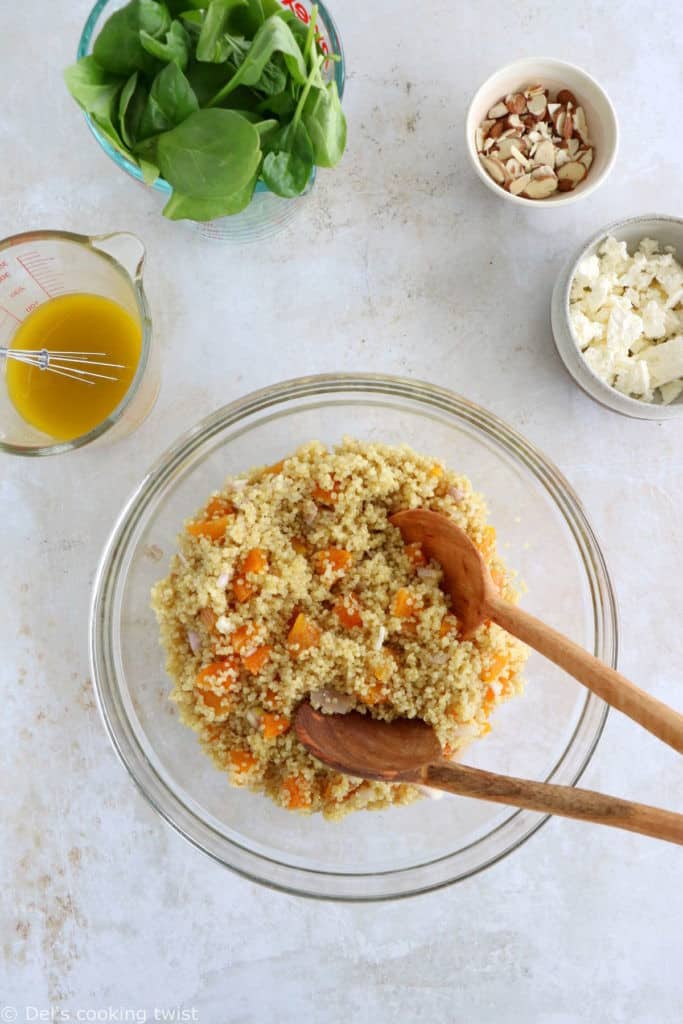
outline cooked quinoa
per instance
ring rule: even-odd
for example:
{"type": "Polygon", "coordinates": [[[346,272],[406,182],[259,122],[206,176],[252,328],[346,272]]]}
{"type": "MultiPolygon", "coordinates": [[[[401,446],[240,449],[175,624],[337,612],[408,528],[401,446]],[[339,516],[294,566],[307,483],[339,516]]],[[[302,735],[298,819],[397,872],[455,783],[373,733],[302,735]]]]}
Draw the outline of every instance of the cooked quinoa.
{"type": "Polygon", "coordinates": [[[419,545],[407,545],[387,519],[394,511],[421,506],[439,511],[465,529],[487,559],[496,585],[509,601],[517,598],[496,548],[494,528],[486,523],[486,504],[467,479],[413,450],[346,439],[332,451],[313,441],[279,463],[230,479],[185,526],[168,577],[153,587],[152,604],[158,618],[175,700],[183,721],[197,732],[202,746],[233,784],[265,792],[284,808],[339,818],[350,811],[410,802],[421,794],[415,786],[365,781],[340,774],[316,761],[297,740],[291,719],[305,698],[326,712],[359,710],[378,718],[418,717],[433,726],[447,758],[490,730],[489,716],[499,702],[522,691],[521,673],[528,650],[495,624],[485,623],[471,640],[463,641],[441,585],[441,567],[426,560],[419,545]]]}

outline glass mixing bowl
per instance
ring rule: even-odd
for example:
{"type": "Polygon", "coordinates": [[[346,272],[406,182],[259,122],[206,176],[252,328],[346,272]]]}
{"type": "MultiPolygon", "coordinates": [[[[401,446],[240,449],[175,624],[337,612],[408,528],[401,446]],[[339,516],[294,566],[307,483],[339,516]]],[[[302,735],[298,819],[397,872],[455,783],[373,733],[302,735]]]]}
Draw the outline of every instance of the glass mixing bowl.
{"type": "MultiPolygon", "coordinates": [[[[523,605],[614,667],[617,654],[617,611],[613,590],[600,548],[577,497],[557,469],[519,434],[485,410],[450,392],[423,383],[382,376],[330,375],[293,380],[259,391],[217,411],[186,433],[149,471],[119,516],[103,555],[94,588],[90,630],[92,668],[101,712],[114,746],[138,787],[163,817],[196,846],[233,870],[267,885],[301,895],[359,901],[407,896],[458,881],[492,864],[524,842],[545,821],[544,815],[452,796],[372,813],[356,813],[337,824],[284,811],[264,796],[233,788],[202,752],[193,732],[181,724],[170,701],[156,622],[149,604],[150,587],[165,573],[182,522],[229,475],[259,464],[272,464],[303,443],[315,438],[332,445],[347,433],[365,441],[407,444],[465,473],[487,497],[501,552],[529,588],[523,605]]],[[[563,784],[575,784],[592,755],[606,719],[606,705],[549,662],[533,654],[528,663],[526,693],[494,712],[491,735],[467,749],[464,761],[493,770],[563,784]]]]}
{"type": "MultiPolygon", "coordinates": [[[[245,243],[271,237],[290,224],[301,209],[315,182],[316,170],[314,166],[308,186],[301,196],[285,199],[272,193],[262,180],[258,180],[250,205],[240,213],[208,222],[196,222],[195,226],[203,238],[220,242],[245,243]]],[[[344,98],[345,66],[343,46],[334,21],[325,4],[317,0],[319,28],[322,42],[329,52],[339,55],[339,60],[327,62],[327,67],[323,69],[323,77],[327,80],[335,79],[340,99],[344,98]]],[[[97,0],[86,21],[77,47],[77,60],[91,54],[95,40],[105,23],[114,12],[126,4],[129,0],[97,0]]],[[[142,184],[144,180],[140,168],[114,147],[86,112],[85,119],[92,134],[103,150],[118,167],[142,184]]],[[[290,11],[304,24],[308,24],[313,0],[280,0],[282,7],[290,11]]],[[[150,188],[163,195],[165,204],[172,192],[170,184],[160,176],[150,188]]]]}

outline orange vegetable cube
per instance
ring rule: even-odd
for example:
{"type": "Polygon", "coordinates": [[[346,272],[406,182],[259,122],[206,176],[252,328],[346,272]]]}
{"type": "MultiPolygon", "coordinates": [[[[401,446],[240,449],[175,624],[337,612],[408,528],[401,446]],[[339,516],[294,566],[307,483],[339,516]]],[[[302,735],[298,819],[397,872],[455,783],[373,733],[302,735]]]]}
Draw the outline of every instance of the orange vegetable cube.
{"type": "Polygon", "coordinates": [[[278,694],[269,686],[266,691],[265,698],[265,702],[266,706],[271,707],[277,707],[279,701],[278,694]]]}
{"type": "Polygon", "coordinates": [[[257,646],[257,639],[259,635],[259,630],[255,623],[249,622],[236,629],[230,636],[230,643],[234,650],[241,654],[246,649],[248,650],[257,646]]]}
{"type": "Polygon", "coordinates": [[[219,497],[213,497],[207,505],[205,512],[205,519],[211,519],[218,516],[227,516],[235,514],[235,507],[230,501],[225,498],[219,497]]]}
{"type": "Polygon", "coordinates": [[[358,696],[362,703],[368,706],[374,706],[386,700],[388,695],[386,687],[380,682],[375,682],[368,685],[364,692],[359,692],[358,696]]]}
{"type": "Polygon", "coordinates": [[[282,470],[284,466],[284,460],[280,460],[280,461],[267,467],[264,471],[265,474],[270,475],[275,475],[279,474],[282,470]]]}
{"type": "Polygon", "coordinates": [[[459,629],[459,624],[457,619],[452,613],[447,613],[443,618],[440,627],[439,634],[441,638],[453,634],[457,634],[459,629]]]}
{"type": "Polygon", "coordinates": [[[320,575],[331,573],[338,576],[344,574],[353,562],[353,557],[350,551],[339,548],[328,548],[316,552],[313,559],[316,572],[320,575]]]}
{"type": "Polygon", "coordinates": [[[273,739],[288,732],[291,727],[291,720],[286,716],[274,713],[264,712],[261,717],[264,738],[269,739],[273,739]]]}
{"type": "Polygon", "coordinates": [[[381,683],[386,683],[390,678],[396,668],[396,660],[390,649],[385,648],[371,658],[370,669],[375,680],[381,683]]]}
{"type": "Polygon", "coordinates": [[[295,776],[292,776],[284,780],[282,787],[283,792],[286,796],[286,804],[288,808],[293,810],[304,809],[310,807],[310,797],[306,792],[302,780],[295,776]]]}
{"type": "Polygon", "coordinates": [[[242,573],[247,574],[261,574],[265,573],[268,567],[268,559],[266,554],[261,548],[254,548],[249,551],[244,561],[242,568],[242,573]]]}
{"type": "Polygon", "coordinates": [[[229,757],[231,769],[237,774],[247,772],[256,766],[257,762],[257,758],[250,751],[242,749],[234,749],[229,752],[229,757]]]}
{"type": "Polygon", "coordinates": [[[253,652],[242,656],[242,662],[247,671],[254,675],[258,674],[268,661],[272,652],[272,647],[268,645],[262,645],[254,650],[253,652]]]}
{"type": "Polygon", "coordinates": [[[204,537],[214,541],[218,541],[223,539],[227,528],[231,520],[231,516],[226,515],[218,517],[188,524],[187,528],[187,532],[194,537],[204,537]]]}
{"type": "Polygon", "coordinates": [[[330,507],[334,505],[337,499],[340,486],[339,482],[334,482],[332,490],[322,488],[319,484],[315,484],[311,493],[314,501],[318,504],[330,507]]]}
{"type": "Polygon", "coordinates": [[[423,551],[421,543],[417,542],[406,544],[405,552],[412,564],[416,568],[427,565],[427,559],[423,551]]]}
{"type": "Polygon", "coordinates": [[[443,475],[444,471],[443,466],[435,462],[429,470],[429,476],[439,478],[443,475]]]}
{"type": "Polygon", "coordinates": [[[289,632],[287,641],[290,652],[293,656],[297,656],[306,650],[319,644],[322,635],[322,631],[302,613],[299,613],[296,618],[289,632]]]}
{"type": "Polygon", "coordinates": [[[481,669],[480,678],[483,682],[490,682],[496,679],[503,671],[506,667],[508,663],[506,655],[501,653],[494,656],[492,660],[481,669]]]}
{"type": "Polygon", "coordinates": [[[293,537],[291,543],[293,548],[297,554],[307,554],[308,550],[308,545],[305,539],[298,537],[293,537]]]}
{"type": "Polygon", "coordinates": [[[357,597],[353,592],[348,594],[340,596],[336,601],[333,610],[342,626],[346,629],[350,629],[363,626],[363,622],[361,614],[361,607],[357,597]]]}
{"type": "Polygon", "coordinates": [[[408,618],[416,615],[419,611],[419,606],[413,594],[406,588],[401,588],[396,592],[391,608],[392,615],[402,618],[408,618]]]}
{"type": "Polygon", "coordinates": [[[239,661],[233,657],[215,661],[203,667],[198,674],[196,678],[196,686],[199,688],[206,688],[209,684],[213,684],[214,688],[226,688],[235,680],[239,673],[239,661]]]}

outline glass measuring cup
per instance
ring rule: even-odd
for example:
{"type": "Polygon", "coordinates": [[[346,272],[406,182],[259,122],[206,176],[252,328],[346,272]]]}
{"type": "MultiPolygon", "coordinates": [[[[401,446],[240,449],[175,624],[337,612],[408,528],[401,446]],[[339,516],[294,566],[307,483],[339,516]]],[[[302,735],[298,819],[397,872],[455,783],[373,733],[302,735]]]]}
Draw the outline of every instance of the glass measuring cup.
{"type": "Polygon", "coordinates": [[[158,351],[153,344],[150,314],[142,282],[145,251],[143,244],[134,234],[123,232],[94,236],[86,236],[60,231],[35,231],[12,236],[0,242],[0,346],[10,347],[17,327],[38,307],[58,296],[74,293],[90,293],[116,301],[140,326],[142,339],[139,361],[132,381],[122,400],[103,421],[87,433],[67,441],[58,441],[23,420],[10,400],[5,380],[6,362],[0,363],[0,450],[13,454],[36,456],[61,453],[96,441],[113,440],[130,432],[140,425],[153,406],[159,387],[158,351]]]}

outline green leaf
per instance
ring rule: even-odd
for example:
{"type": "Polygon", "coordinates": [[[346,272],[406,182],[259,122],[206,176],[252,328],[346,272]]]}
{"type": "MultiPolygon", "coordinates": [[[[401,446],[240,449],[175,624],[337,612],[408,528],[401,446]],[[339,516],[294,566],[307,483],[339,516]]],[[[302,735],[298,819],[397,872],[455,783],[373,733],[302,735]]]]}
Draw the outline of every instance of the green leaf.
{"type": "Polygon", "coordinates": [[[231,51],[224,38],[228,20],[231,13],[237,7],[246,6],[247,0],[211,0],[208,6],[197,45],[196,54],[197,60],[206,62],[223,63],[229,56],[231,51]]]}
{"type": "Polygon", "coordinates": [[[191,40],[187,31],[179,20],[173,20],[164,40],[156,39],[144,30],[140,31],[140,41],[147,52],[154,57],[166,63],[175,62],[183,71],[189,60],[191,49],[191,40]]]}
{"type": "Polygon", "coordinates": [[[127,146],[132,147],[134,143],[134,139],[130,135],[127,130],[126,123],[126,115],[132,98],[137,86],[138,78],[138,73],[134,72],[126,82],[120,94],[118,107],[119,133],[127,146]]]}
{"type": "Polygon", "coordinates": [[[157,147],[160,171],[172,187],[184,196],[211,199],[233,195],[244,188],[257,171],[261,159],[260,136],[255,127],[234,111],[218,109],[196,111],[177,127],[160,136],[157,147]]]}
{"type": "Polygon", "coordinates": [[[200,107],[205,107],[209,101],[226,82],[229,72],[225,65],[202,62],[191,60],[185,72],[187,78],[196,96],[200,107]]]}
{"type": "Polygon", "coordinates": [[[102,67],[113,73],[128,76],[138,69],[152,74],[158,65],[153,57],[145,50],[140,38],[141,30],[154,38],[159,38],[170,29],[171,17],[165,4],[150,0],[132,0],[128,5],[117,11],[108,19],[96,39],[93,48],[93,56],[102,67]]]}
{"type": "Polygon", "coordinates": [[[156,76],[152,84],[147,104],[142,116],[138,133],[141,140],[151,136],[174,128],[199,109],[197,99],[185,75],[175,63],[170,63],[156,76]]]}
{"type": "Polygon", "coordinates": [[[159,168],[153,163],[142,158],[138,158],[137,162],[142,173],[145,184],[152,186],[159,176],[159,168]]]}
{"type": "Polygon", "coordinates": [[[300,85],[306,81],[306,69],[300,48],[290,29],[279,16],[271,16],[259,29],[244,60],[233,77],[213,99],[209,105],[216,106],[239,85],[254,86],[260,79],[266,65],[275,52],[282,53],[291,77],[300,85]]]}
{"type": "Polygon", "coordinates": [[[308,131],[313,147],[315,162],[320,167],[334,167],[343,155],[346,143],[347,129],[346,121],[339,98],[336,82],[332,81],[324,89],[312,89],[303,108],[302,119],[308,131]]]}
{"type": "Polygon", "coordinates": [[[286,69],[274,60],[270,60],[265,66],[261,76],[253,86],[253,88],[267,95],[277,95],[282,93],[286,89],[288,78],[286,69]]]}
{"type": "Polygon", "coordinates": [[[261,172],[264,181],[271,191],[282,197],[291,198],[303,193],[311,176],[314,160],[313,147],[305,126],[302,121],[293,121],[268,139],[268,152],[264,159],[261,172]]]}
{"type": "Polygon", "coordinates": [[[296,102],[289,91],[285,91],[277,95],[268,97],[262,100],[258,105],[258,110],[263,113],[272,113],[281,119],[287,119],[292,117],[296,107],[296,102]]]}
{"type": "Polygon", "coordinates": [[[65,81],[71,95],[82,108],[92,115],[112,123],[115,100],[122,87],[122,81],[103,69],[93,56],[87,56],[68,68],[64,74],[65,81]]]}
{"type": "Polygon", "coordinates": [[[252,198],[258,174],[256,172],[249,182],[241,189],[229,195],[206,199],[183,195],[175,190],[162,212],[170,220],[189,219],[196,221],[207,221],[239,213],[248,206],[252,198]]]}

